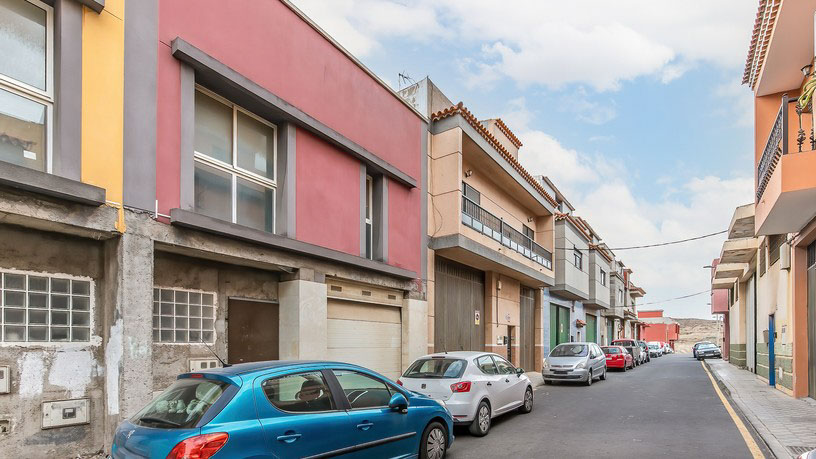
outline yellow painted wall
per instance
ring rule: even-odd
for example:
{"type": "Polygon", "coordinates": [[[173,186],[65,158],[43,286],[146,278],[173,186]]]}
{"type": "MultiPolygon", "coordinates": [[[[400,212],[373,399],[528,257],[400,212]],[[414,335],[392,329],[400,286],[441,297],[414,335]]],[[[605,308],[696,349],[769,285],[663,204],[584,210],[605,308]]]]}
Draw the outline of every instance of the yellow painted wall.
{"type": "Polygon", "coordinates": [[[121,205],[123,196],[123,120],[124,86],[124,0],[106,0],[104,10],[98,14],[87,8],[83,8],[82,47],[82,125],[81,144],[82,152],[81,181],[105,188],[107,200],[121,205]]]}

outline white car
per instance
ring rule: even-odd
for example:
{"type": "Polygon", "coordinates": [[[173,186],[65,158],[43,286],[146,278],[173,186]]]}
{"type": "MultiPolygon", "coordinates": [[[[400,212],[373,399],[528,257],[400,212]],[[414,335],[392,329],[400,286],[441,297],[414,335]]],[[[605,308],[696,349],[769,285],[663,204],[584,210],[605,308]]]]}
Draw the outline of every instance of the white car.
{"type": "Polygon", "coordinates": [[[452,415],[456,424],[468,424],[471,434],[478,436],[485,436],[490,428],[492,418],[516,409],[522,413],[529,413],[533,407],[533,392],[532,383],[521,368],[516,368],[501,356],[491,353],[467,351],[431,354],[420,358],[413,362],[397,382],[405,388],[443,402],[452,415]]]}
{"type": "Polygon", "coordinates": [[[647,343],[648,348],[649,346],[650,353],[654,353],[655,356],[658,357],[662,356],[664,353],[664,349],[662,343],[661,343],[657,341],[651,341],[647,343]]]}

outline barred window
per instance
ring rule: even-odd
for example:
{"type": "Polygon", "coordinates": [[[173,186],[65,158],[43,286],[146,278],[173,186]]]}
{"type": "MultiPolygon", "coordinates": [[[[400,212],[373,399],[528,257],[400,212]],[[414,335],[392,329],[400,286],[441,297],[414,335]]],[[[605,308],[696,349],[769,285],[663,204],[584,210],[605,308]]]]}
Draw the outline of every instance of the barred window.
{"type": "Polygon", "coordinates": [[[214,340],[215,294],[191,290],[154,287],[153,321],[153,341],[164,343],[198,343],[202,342],[212,344],[214,340]]]}
{"type": "Polygon", "coordinates": [[[759,254],[760,255],[759,260],[759,272],[760,276],[764,275],[766,271],[766,242],[763,240],[762,244],[760,245],[759,254]]]}
{"type": "Polygon", "coordinates": [[[28,274],[10,271],[2,271],[0,280],[1,302],[2,342],[90,342],[91,312],[93,282],[89,280],[58,276],[28,274]]]}
{"type": "Polygon", "coordinates": [[[780,248],[786,239],[786,235],[773,235],[769,237],[768,250],[769,248],[769,265],[771,266],[777,262],[780,257],[780,248]]]}

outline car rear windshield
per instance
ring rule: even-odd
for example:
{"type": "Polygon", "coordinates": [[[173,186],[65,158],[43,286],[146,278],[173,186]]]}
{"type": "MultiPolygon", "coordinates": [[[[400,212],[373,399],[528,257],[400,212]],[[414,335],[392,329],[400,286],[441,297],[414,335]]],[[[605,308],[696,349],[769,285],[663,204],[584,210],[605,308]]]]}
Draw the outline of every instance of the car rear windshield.
{"type": "Polygon", "coordinates": [[[616,347],[602,347],[603,352],[608,355],[611,354],[619,354],[620,352],[620,350],[616,347]]]}
{"type": "Polygon", "coordinates": [[[461,377],[466,366],[466,360],[450,358],[428,358],[424,359],[420,359],[414,362],[403,375],[403,377],[412,378],[450,378],[457,379],[461,377]]]}
{"type": "Polygon", "coordinates": [[[172,385],[152,401],[131,419],[135,424],[144,426],[160,428],[174,428],[178,429],[194,427],[211,406],[222,396],[228,385],[224,382],[210,379],[192,378],[177,379],[172,385]]]}
{"type": "Polygon", "coordinates": [[[659,349],[659,346],[656,344],[650,344],[648,345],[650,349],[659,349]]]}
{"type": "Polygon", "coordinates": [[[563,344],[557,346],[551,351],[550,356],[553,357],[582,357],[587,355],[588,349],[586,345],[578,344],[563,344]]]}

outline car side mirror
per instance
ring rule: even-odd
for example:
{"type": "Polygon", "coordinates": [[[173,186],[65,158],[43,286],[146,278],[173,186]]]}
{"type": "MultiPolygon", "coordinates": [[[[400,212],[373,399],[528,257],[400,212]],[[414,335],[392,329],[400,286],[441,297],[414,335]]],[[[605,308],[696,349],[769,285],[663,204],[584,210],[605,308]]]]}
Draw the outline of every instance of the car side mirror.
{"type": "Polygon", "coordinates": [[[393,411],[397,411],[401,413],[407,413],[408,402],[406,398],[403,394],[398,392],[396,393],[390,398],[388,406],[393,411]]]}
{"type": "Polygon", "coordinates": [[[524,369],[522,368],[516,368],[515,371],[516,375],[520,376],[525,373],[524,369]]]}

